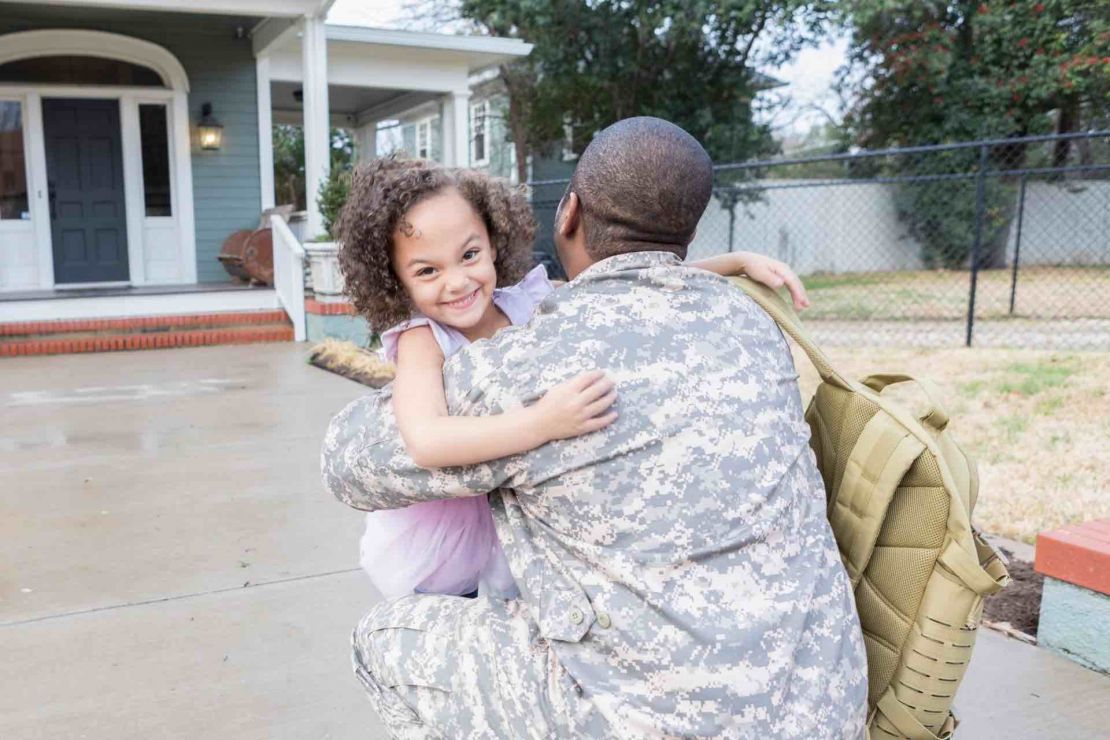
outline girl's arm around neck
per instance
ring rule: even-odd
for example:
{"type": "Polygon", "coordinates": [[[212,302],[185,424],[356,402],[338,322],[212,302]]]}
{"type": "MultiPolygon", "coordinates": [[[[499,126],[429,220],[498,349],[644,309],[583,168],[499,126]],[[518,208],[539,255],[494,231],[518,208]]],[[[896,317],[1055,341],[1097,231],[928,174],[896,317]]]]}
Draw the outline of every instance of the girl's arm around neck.
{"type": "Polygon", "coordinates": [[[789,265],[766,256],[744,251],[721,254],[695,261],[687,262],[687,265],[728,277],[744,274],[756,281],[776,290],[785,285],[792,298],[795,309],[799,311],[809,306],[809,301],[803,284],[789,265]]]}

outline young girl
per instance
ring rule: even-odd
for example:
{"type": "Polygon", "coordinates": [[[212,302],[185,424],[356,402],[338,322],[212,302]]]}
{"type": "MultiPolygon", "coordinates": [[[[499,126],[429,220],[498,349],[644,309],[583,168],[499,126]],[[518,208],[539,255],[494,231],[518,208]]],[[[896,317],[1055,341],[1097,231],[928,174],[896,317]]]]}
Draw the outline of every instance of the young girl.
{"type": "MultiPolygon", "coordinates": [[[[376,160],[357,172],[337,229],[342,245],[339,256],[348,291],[357,309],[381,335],[384,355],[398,367],[393,387],[394,415],[412,461],[427,468],[471,465],[531,450],[548,442],[595,432],[617,419],[615,385],[600,371],[587,372],[551,389],[533,405],[486,417],[456,417],[448,415],[442,377],[443,362],[467,343],[490,337],[504,327],[527,323],[535,307],[553,288],[542,265],[526,272],[536,224],[524,195],[500,181],[474,171],[449,171],[431,162],[390,157],[376,160]]],[[[472,595],[481,581],[492,595],[515,596],[515,586],[494,531],[487,496],[419,503],[402,509],[369,513],[361,547],[361,563],[379,590],[390,598],[415,592],[472,595]]],[[[743,273],[774,287],[786,284],[800,309],[807,304],[799,281],[785,264],[749,253],[730,253],[690,264],[722,274],[743,273]]]]}

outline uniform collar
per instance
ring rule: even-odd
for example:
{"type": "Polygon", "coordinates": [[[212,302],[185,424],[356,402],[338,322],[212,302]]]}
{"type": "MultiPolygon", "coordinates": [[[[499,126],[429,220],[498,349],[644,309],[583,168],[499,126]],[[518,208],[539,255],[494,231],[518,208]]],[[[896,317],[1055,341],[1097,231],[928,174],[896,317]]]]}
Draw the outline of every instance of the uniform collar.
{"type": "Polygon", "coordinates": [[[672,252],[664,251],[639,251],[616,255],[597,262],[584,270],[569,283],[574,284],[584,281],[596,279],[601,276],[617,272],[663,266],[673,266],[682,264],[682,260],[672,252]]]}

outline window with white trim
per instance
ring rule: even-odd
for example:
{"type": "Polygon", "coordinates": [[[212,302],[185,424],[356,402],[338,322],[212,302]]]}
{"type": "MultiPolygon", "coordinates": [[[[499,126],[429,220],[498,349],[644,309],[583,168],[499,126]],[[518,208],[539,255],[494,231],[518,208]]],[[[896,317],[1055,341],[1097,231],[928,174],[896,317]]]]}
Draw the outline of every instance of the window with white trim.
{"type": "Polygon", "coordinates": [[[26,220],[30,218],[28,203],[28,193],[24,144],[24,129],[21,102],[0,100],[0,220],[26,220]]]}
{"type": "Polygon", "coordinates": [[[489,163],[488,140],[489,100],[483,100],[470,106],[471,144],[471,164],[476,165],[484,165],[489,163]]]}
{"type": "Polygon", "coordinates": [[[422,159],[431,159],[432,128],[433,118],[430,117],[416,122],[416,157],[422,159]]]}

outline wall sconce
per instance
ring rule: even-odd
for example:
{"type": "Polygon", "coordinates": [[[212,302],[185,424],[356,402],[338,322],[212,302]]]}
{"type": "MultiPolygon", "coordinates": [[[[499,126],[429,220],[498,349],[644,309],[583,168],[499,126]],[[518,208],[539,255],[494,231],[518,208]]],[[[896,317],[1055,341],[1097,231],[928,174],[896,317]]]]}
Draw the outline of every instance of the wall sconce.
{"type": "Polygon", "coordinates": [[[201,118],[198,124],[198,129],[201,148],[205,150],[220,150],[222,142],[222,133],[223,127],[212,115],[212,107],[210,103],[204,103],[201,112],[201,118]]]}

